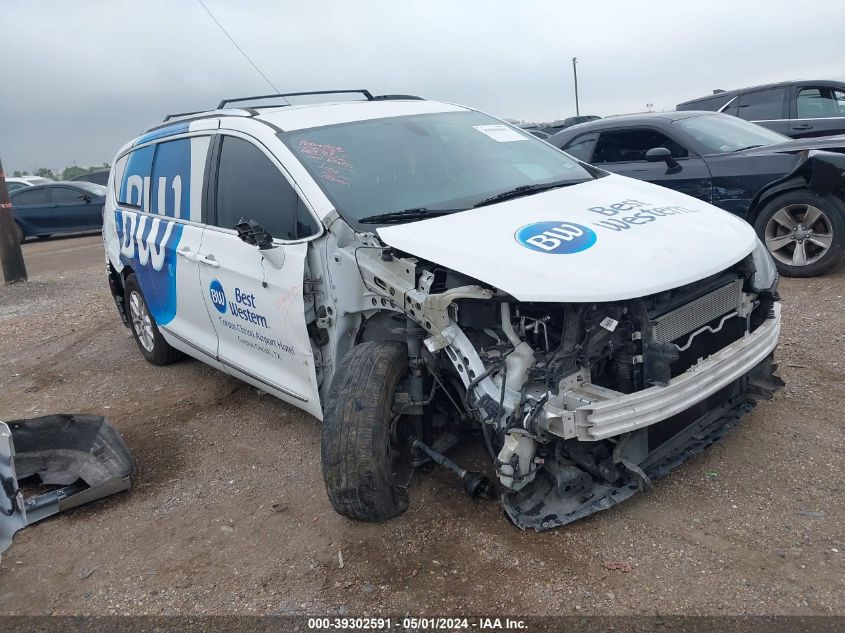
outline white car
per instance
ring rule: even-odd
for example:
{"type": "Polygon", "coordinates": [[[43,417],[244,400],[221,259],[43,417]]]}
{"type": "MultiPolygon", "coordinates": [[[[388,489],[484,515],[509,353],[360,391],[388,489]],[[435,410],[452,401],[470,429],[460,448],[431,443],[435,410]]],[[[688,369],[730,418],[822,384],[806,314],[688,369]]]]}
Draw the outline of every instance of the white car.
{"type": "Polygon", "coordinates": [[[6,177],[5,179],[7,190],[9,194],[20,189],[53,182],[52,180],[46,178],[35,176],[25,176],[21,177],[6,177]]]}
{"type": "Polygon", "coordinates": [[[748,223],[697,199],[583,164],[522,130],[470,108],[405,96],[374,97],[364,90],[360,101],[260,107],[255,99],[223,101],[216,110],[168,120],[123,147],[114,160],[103,220],[110,286],[118,308],[148,362],[166,364],[187,353],[322,419],[322,468],[329,499],[337,512],[356,520],[383,521],[404,511],[413,470],[428,459],[451,465],[472,495],[491,492],[482,475],[463,471],[441,455],[464,436],[484,443],[500,483],[504,508],[516,525],[543,531],[618,503],[717,439],[759,400],[782,385],[772,362],[781,322],[775,266],[748,223]]]}

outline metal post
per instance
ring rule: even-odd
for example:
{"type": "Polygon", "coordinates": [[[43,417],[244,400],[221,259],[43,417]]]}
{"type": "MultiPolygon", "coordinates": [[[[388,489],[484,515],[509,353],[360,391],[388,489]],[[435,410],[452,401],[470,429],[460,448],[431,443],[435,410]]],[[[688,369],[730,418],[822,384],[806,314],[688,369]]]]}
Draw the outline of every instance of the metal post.
{"type": "Polygon", "coordinates": [[[577,58],[573,56],[572,60],[574,80],[575,91],[576,111],[576,116],[580,116],[579,104],[578,89],[577,70],[576,66],[577,62],[577,58]]]}
{"type": "Polygon", "coordinates": [[[27,281],[27,274],[16,226],[13,215],[1,162],[0,163],[0,262],[2,266],[5,283],[14,283],[20,281],[27,281]]]}

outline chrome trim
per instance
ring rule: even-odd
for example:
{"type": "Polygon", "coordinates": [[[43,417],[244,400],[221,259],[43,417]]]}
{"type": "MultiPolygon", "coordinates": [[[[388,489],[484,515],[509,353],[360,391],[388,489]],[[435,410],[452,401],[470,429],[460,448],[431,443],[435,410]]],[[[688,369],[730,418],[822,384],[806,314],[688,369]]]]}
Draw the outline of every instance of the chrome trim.
{"type": "Polygon", "coordinates": [[[732,98],[723,106],[718,110],[716,111],[719,113],[723,113],[732,103],[738,99],[738,95],[732,98]]]}
{"type": "Polygon", "coordinates": [[[166,334],[176,339],[182,343],[198,351],[215,360],[219,360],[216,355],[205,348],[191,341],[176,333],[166,326],[159,325],[158,328],[166,334]]]}
{"type": "Polygon", "coordinates": [[[159,329],[186,345],[243,374],[271,388],[281,392],[303,402],[309,402],[308,398],[298,393],[267,380],[251,372],[234,362],[211,353],[204,348],[194,343],[175,333],[165,326],[159,326],[159,329]]]}
{"type": "Polygon", "coordinates": [[[575,428],[578,439],[589,441],[601,440],[657,423],[681,412],[700,402],[742,376],[766,358],[776,348],[781,324],[781,306],[777,302],[773,308],[774,317],[760,325],[758,329],[702,360],[682,374],[670,380],[666,387],[658,386],[608,399],[595,401],[575,409],[575,428]]]}
{"type": "Polygon", "coordinates": [[[247,370],[234,362],[218,356],[218,360],[222,363],[239,372],[271,388],[281,392],[291,397],[303,402],[309,402],[308,398],[298,393],[267,380],[247,370]]]}
{"type": "Polygon", "coordinates": [[[810,122],[815,121],[823,121],[830,120],[841,121],[845,124],[845,115],[840,115],[842,116],[828,117],[801,118],[788,119],[792,122],[801,121],[806,121],[810,122]]]}

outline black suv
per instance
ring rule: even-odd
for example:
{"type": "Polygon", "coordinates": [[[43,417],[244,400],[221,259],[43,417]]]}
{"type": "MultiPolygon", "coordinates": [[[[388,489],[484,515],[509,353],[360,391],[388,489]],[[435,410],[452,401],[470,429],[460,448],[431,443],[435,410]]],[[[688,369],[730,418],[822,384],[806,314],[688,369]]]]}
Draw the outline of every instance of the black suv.
{"type": "Polygon", "coordinates": [[[833,81],[792,81],[728,91],[716,91],[711,95],[677,104],[677,110],[707,110],[726,113],[756,123],[793,138],[801,138],[845,134],[845,83],[833,81]]]}

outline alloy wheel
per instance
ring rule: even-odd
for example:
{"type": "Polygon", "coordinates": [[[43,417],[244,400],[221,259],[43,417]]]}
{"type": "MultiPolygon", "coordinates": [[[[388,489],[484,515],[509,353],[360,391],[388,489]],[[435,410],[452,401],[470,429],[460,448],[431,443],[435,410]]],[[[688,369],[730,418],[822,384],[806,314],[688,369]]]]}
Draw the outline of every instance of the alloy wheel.
{"type": "Polygon", "coordinates": [[[130,294],[130,314],[134,330],[143,348],[148,352],[152,352],[154,345],[154,336],[151,317],[143,298],[139,293],[133,290],[130,294]]]}
{"type": "Polygon", "coordinates": [[[765,243],[773,258],[784,264],[797,267],[812,264],[825,256],[830,249],[833,241],[833,229],[829,217],[819,208],[808,204],[790,204],[777,211],[767,222],[764,237],[765,243]]]}

